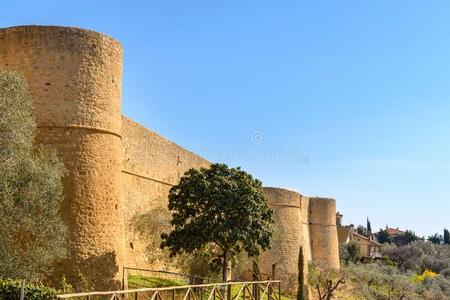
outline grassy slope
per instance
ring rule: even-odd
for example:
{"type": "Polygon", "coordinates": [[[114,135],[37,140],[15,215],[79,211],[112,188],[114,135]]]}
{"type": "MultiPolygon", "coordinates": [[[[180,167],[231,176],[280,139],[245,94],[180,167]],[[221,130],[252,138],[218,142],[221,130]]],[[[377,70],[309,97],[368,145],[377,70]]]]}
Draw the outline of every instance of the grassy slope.
{"type": "Polygon", "coordinates": [[[139,288],[166,287],[177,286],[187,285],[185,281],[155,277],[144,276],[140,275],[129,275],[128,278],[128,286],[130,289],[139,288]]]}

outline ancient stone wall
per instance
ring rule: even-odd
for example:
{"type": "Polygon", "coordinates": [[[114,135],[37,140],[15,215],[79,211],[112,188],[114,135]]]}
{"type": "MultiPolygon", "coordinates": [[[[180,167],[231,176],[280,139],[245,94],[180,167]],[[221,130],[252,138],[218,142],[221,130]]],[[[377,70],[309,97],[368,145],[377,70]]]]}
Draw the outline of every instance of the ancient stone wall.
{"type": "Polygon", "coordinates": [[[315,198],[310,198],[309,205],[310,216],[309,223],[310,242],[312,258],[313,261],[319,261],[327,263],[333,267],[340,268],[338,240],[336,222],[336,203],[335,199],[314,197],[315,198]]]}
{"type": "Polygon", "coordinates": [[[259,256],[258,260],[260,271],[265,274],[271,274],[275,267],[275,277],[282,280],[283,288],[292,292],[296,290],[298,282],[299,255],[300,247],[303,247],[304,269],[305,277],[308,271],[308,264],[312,261],[327,263],[333,267],[339,268],[339,258],[337,236],[337,230],[335,222],[336,207],[334,199],[322,198],[309,198],[294,191],[278,188],[271,188],[265,187],[264,192],[274,212],[275,228],[275,234],[272,241],[272,248],[259,256]]]}
{"type": "MultiPolygon", "coordinates": [[[[126,249],[126,265],[133,267],[150,267],[154,268],[165,267],[170,267],[167,260],[160,260],[152,261],[150,265],[146,249],[147,243],[133,225],[133,219],[140,215],[148,213],[158,207],[166,208],[169,189],[178,182],[179,178],[190,168],[206,167],[211,163],[163,137],[149,130],[123,116],[122,132],[123,169],[122,170],[126,249]]],[[[159,231],[154,234],[159,235],[159,231]]]]}
{"type": "MultiPolygon", "coordinates": [[[[147,242],[134,226],[135,218],[167,205],[167,197],[169,190],[189,168],[206,167],[211,163],[121,115],[122,47],[114,39],[92,31],[74,28],[47,26],[22,26],[0,30],[0,71],[16,70],[28,81],[38,128],[36,142],[56,149],[68,172],[64,178],[64,195],[62,214],[70,233],[69,257],[56,267],[55,279],[60,280],[63,273],[69,281],[79,279],[79,272],[97,289],[111,289],[119,287],[123,266],[153,268],[168,267],[168,259],[150,260],[156,251],[148,256],[147,242]]],[[[273,242],[273,248],[259,256],[262,273],[271,274],[274,265],[276,277],[281,278],[285,287],[295,288],[298,272],[298,253],[302,246],[306,265],[311,260],[325,261],[339,268],[337,233],[335,221],[336,204],[333,199],[309,198],[293,191],[276,188],[264,188],[265,193],[274,212],[276,232],[273,242]]]]}
{"type": "Polygon", "coordinates": [[[68,172],[64,179],[64,198],[62,213],[70,231],[69,257],[57,268],[64,271],[68,278],[76,278],[81,272],[100,289],[118,286],[120,281],[119,271],[123,262],[123,215],[120,198],[121,188],[121,106],[122,49],[119,43],[111,38],[92,31],[73,28],[45,26],[22,26],[0,30],[0,71],[9,70],[16,70],[27,80],[31,94],[37,123],[37,142],[56,149],[68,172]]]}
{"type": "Polygon", "coordinates": [[[298,258],[299,250],[302,244],[304,234],[303,229],[301,215],[301,195],[294,191],[279,188],[265,187],[264,192],[268,200],[268,202],[274,213],[275,231],[272,241],[272,248],[268,251],[261,253],[258,259],[259,266],[262,273],[272,275],[272,268],[275,268],[275,277],[282,280],[283,288],[295,287],[298,276],[298,258]]]}

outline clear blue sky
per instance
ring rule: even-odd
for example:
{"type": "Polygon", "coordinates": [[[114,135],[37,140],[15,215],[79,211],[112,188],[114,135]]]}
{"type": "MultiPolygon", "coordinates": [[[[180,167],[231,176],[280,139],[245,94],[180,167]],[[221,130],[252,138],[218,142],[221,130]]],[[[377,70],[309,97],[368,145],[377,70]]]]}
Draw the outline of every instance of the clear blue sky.
{"type": "Polygon", "coordinates": [[[367,215],[372,221],[372,228],[389,226],[414,229],[419,234],[430,234],[450,225],[450,2],[442,1],[180,1],[5,1],[0,8],[0,27],[27,24],[43,24],[77,26],[103,32],[120,40],[124,47],[123,111],[126,115],[189,149],[210,159],[242,167],[263,181],[264,185],[292,188],[304,194],[335,197],[345,222],[364,225],[367,215]]]}

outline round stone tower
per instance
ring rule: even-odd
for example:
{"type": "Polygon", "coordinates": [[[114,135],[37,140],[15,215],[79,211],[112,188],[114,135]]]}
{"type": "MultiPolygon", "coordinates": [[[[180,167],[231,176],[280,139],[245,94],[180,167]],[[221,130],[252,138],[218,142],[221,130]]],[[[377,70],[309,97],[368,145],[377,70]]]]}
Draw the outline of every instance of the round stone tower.
{"type": "Polygon", "coordinates": [[[73,280],[81,274],[97,289],[108,289],[117,287],[120,280],[124,242],[123,237],[123,213],[121,205],[121,160],[120,156],[121,142],[121,103],[122,49],[120,44],[112,38],[92,31],[75,28],[46,26],[20,26],[0,30],[0,71],[16,70],[27,80],[32,99],[37,125],[37,142],[56,149],[67,170],[64,180],[64,197],[62,209],[62,215],[69,228],[70,233],[68,258],[56,267],[58,276],[64,274],[69,280],[73,280]]]}
{"type": "MultiPolygon", "coordinates": [[[[298,278],[298,260],[299,250],[303,240],[303,229],[301,217],[301,195],[297,192],[280,188],[265,187],[264,192],[270,206],[274,210],[275,232],[272,242],[272,249],[261,253],[258,260],[259,267],[261,272],[267,274],[272,274],[272,267],[275,271],[275,278],[281,280],[284,289],[289,289],[293,291],[296,289],[298,278]]],[[[263,274],[263,279],[267,278],[263,274]]]]}
{"type": "Polygon", "coordinates": [[[312,261],[323,262],[328,264],[333,267],[338,269],[340,267],[339,256],[339,250],[336,223],[336,203],[335,199],[314,197],[316,198],[310,198],[309,203],[309,210],[310,214],[309,219],[310,248],[311,248],[312,261]]]}

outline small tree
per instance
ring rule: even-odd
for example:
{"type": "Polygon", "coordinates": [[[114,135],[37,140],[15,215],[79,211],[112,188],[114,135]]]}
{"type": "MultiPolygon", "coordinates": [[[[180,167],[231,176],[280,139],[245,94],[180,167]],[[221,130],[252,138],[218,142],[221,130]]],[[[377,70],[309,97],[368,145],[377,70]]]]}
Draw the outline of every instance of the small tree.
{"type": "Polygon", "coordinates": [[[370,237],[368,236],[372,235],[371,223],[368,218],[367,216],[367,227],[366,225],[367,231],[367,236],[370,237]]]}
{"type": "Polygon", "coordinates": [[[163,233],[161,247],[168,247],[172,256],[182,253],[190,253],[202,249],[206,246],[212,244],[220,249],[220,257],[216,257],[215,261],[220,261],[222,268],[222,280],[226,282],[228,275],[228,268],[230,260],[243,250],[250,256],[255,256],[259,254],[259,249],[265,250],[269,248],[273,230],[272,211],[269,207],[263,192],[261,182],[239,168],[230,168],[224,164],[212,164],[209,168],[193,169],[188,170],[180,180],[179,184],[171,188],[169,194],[169,209],[172,213],[171,225],[172,229],[170,233],[163,233]]]}
{"type": "Polygon", "coordinates": [[[351,242],[341,245],[340,250],[340,257],[346,266],[347,265],[351,262],[354,263],[358,262],[361,259],[360,254],[359,247],[356,241],[349,241],[351,242]]]}
{"type": "Polygon", "coordinates": [[[303,246],[301,246],[299,251],[298,266],[298,285],[297,296],[297,300],[304,300],[305,298],[305,291],[304,286],[305,288],[305,281],[304,283],[305,278],[304,271],[304,261],[303,246]]]}
{"type": "Polygon", "coordinates": [[[410,230],[406,230],[406,231],[404,234],[398,235],[393,238],[393,242],[397,245],[399,246],[403,245],[407,245],[411,243],[420,239],[422,239],[421,238],[417,236],[414,232],[410,230]]]}
{"type": "Polygon", "coordinates": [[[380,229],[380,231],[374,235],[376,236],[378,242],[382,244],[389,243],[393,242],[392,241],[392,239],[387,230],[380,229]]]}
{"type": "Polygon", "coordinates": [[[434,244],[438,244],[438,245],[442,243],[443,239],[443,237],[437,233],[434,234],[429,236],[428,235],[428,239],[426,239],[434,244]]]}
{"type": "Polygon", "coordinates": [[[398,268],[402,270],[415,270],[419,265],[421,261],[422,255],[422,250],[414,244],[410,244],[402,246],[398,246],[394,244],[384,245],[382,251],[382,253],[393,261],[397,263],[398,268]]]}
{"type": "Polygon", "coordinates": [[[308,282],[311,287],[316,291],[318,299],[321,300],[330,300],[333,296],[337,289],[343,284],[345,284],[345,277],[343,273],[338,270],[333,268],[328,265],[324,264],[313,264],[315,263],[309,265],[308,282]]]}
{"type": "Polygon", "coordinates": [[[450,243],[450,233],[448,229],[444,229],[443,243],[446,245],[449,245],[450,243]]]}
{"type": "Polygon", "coordinates": [[[33,145],[36,127],[32,112],[31,99],[25,83],[18,74],[11,72],[0,74],[0,227],[0,277],[20,278],[30,280],[42,278],[55,262],[64,257],[67,229],[62,220],[59,211],[62,198],[62,177],[64,168],[54,152],[33,145]]]}
{"type": "Polygon", "coordinates": [[[368,236],[368,232],[367,228],[361,225],[359,225],[356,229],[357,233],[364,236],[368,236]]]}

